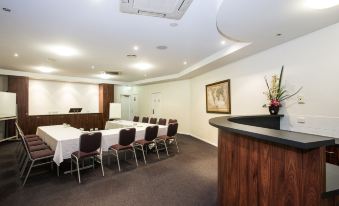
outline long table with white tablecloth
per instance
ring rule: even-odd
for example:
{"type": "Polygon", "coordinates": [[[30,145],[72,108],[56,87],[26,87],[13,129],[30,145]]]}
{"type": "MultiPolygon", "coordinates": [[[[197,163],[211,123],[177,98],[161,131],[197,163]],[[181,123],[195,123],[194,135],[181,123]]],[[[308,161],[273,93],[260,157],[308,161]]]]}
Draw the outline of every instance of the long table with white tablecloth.
{"type": "MultiPolygon", "coordinates": [[[[37,128],[37,134],[47,143],[55,152],[53,160],[58,165],[66,159],[70,158],[72,153],[79,150],[79,141],[80,135],[84,132],[79,129],[73,127],[62,125],[55,125],[51,126],[42,126],[37,128]]],[[[99,130],[102,134],[102,150],[107,152],[109,147],[115,144],[118,144],[119,138],[119,131],[123,128],[129,128],[133,127],[136,128],[136,140],[144,139],[145,131],[147,126],[150,126],[154,124],[141,123],[137,123],[129,121],[121,120],[116,121],[108,121],[106,124],[106,130],[99,130]]],[[[167,126],[159,125],[158,136],[167,135],[167,126]]]]}

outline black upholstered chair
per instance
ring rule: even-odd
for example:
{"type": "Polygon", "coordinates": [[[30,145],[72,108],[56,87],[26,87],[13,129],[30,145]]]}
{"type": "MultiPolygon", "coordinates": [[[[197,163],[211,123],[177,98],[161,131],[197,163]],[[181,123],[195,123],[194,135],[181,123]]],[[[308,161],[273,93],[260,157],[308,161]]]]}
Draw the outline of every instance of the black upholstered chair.
{"type": "Polygon", "coordinates": [[[166,125],[166,121],[168,120],[161,118],[160,117],[158,124],[161,125],[166,125]]]}
{"type": "Polygon", "coordinates": [[[42,166],[47,164],[51,164],[52,169],[53,167],[53,163],[54,151],[52,151],[46,144],[40,145],[30,146],[26,143],[28,143],[21,134],[19,134],[24,149],[26,153],[26,160],[21,170],[21,174],[20,177],[23,177],[25,173],[27,164],[30,163],[29,166],[27,173],[23,182],[23,186],[24,186],[28,178],[32,168],[35,167],[42,166]]]}
{"type": "Polygon", "coordinates": [[[150,122],[148,123],[152,124],[156,124],[157,122],[157,118],[150,118],[150,122]]]}
{"type": "Polygon", "coordinates": [[[175,123],[177,123],[177,120],[175,119],[169,119],[168,124],[175,123]]]}
{"type": "Polygon", "coordinates": [[[147,164],[146,161],[145,155],[145,151],[144,150],[146,146],[153,143],[155,144],[155,148],[157,153],[158,159],[160,159],[157,146],[155,139],[157,138],[158,132],[158,128],[160,128],[156,125],[157,126],[151,126],[147,127],[145,132],[145,136],[143,140],[138,140],[134,142],[134,148],[138,150],[142,151],[143,156],[144,160],[144,163],[147,164]]]}
{"type": "MultiPolygon", "coordinates": [[[[111,146],[108,150],[111,151],[115,157],[116,155],[119,172],[121,171],[119,159],[119,152],[122,151],[130,151],[134,153],[136,164],[138,167],[138,164],[135,149],[133,146],[133,142],[135,141],[136,129],[134,128],[127,128],[125,129],[121,129],[119,133],[119,143],[111,146]]],[[[110,160],[108,157],[108,161],[110,161],[110,160]]]]}
{"type": "Polygon", "coordinates": [[[178,123],[172,123],[168,125],[167,135],[158,137],[157,136],[156,141],[157,143],[165,146],[166,152],[169,157],[167,146],[167,145],[166,141],[173,140],[176,144],[177,150],[179,153],[179,149],[176,136],[177,134],[178,127],[178,123]]]}
{"type": "Polygon", "coordinates": [[[73,161],[76,163],[78,175],[78,180],[80,184],[81,182],[80,176],[79,161],[86,158],[93,158],[93,168],[94,166],[95,157],[101,165],[102,174],[104,177],[104,172],[102,160],[102,150],[101,146],[102,138],[102,133],[100,132],[95,132],[93,133],[85,133],[80,136],[79,145],[79,150],[72,153],[71,156],[71,175],[73,172],[73,161]]]}
{"type": "Polygon", "coordinates": [[[139,116],[134,116],[133,121],[134,122],[139,122],[139,116]]]}
{"type": "Polygon", "coordinates": [[[149,118],[147,117],[143,117],[142,119],[142,123],[148,123],[149,122],[149,118]]]}

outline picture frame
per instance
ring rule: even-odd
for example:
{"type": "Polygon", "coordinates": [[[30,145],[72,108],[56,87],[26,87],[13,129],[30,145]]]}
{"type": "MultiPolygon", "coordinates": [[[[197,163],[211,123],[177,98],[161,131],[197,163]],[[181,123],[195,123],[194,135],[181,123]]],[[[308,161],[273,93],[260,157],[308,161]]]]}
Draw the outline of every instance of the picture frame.
{"type": "Polygon", "coordinates": [[[206,85],[206,112],[209,113],[214,113],[231,114],[231,89],[230,91],[231,85],[230,87],[231,82],[230,79],[229,79],[217,82],[206,85]]]}

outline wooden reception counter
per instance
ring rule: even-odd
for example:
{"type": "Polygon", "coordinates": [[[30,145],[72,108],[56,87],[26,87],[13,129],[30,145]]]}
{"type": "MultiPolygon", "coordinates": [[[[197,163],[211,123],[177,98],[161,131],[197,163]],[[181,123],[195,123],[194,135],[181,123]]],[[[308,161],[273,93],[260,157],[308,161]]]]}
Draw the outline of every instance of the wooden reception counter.
{"type": "Polygon", "coordinates": [[[325,156],[325,146],[336,144],[334,138],[295,132],[286,131],[280,130],[280,118],[283,116],[263,115],[258,116],[226,117],[220,117],[209,119],[209,124],[218,128],[218,201],[219,205],[225,205],[234,206],[238,205],[297,206],[323,206],[335,205],[335,197],[339,192],[339,167],[326,163],[325,156]]]}

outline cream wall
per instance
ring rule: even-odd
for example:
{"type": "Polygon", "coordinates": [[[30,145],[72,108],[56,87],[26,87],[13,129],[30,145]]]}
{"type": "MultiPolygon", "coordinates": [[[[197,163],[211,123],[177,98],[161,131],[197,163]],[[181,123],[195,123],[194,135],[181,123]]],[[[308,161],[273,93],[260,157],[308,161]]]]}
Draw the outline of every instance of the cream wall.
{"type": "Polygon", "coordinates": [[[268,109],[261,107],[267,101],[263,93],[266,89],[264,77],[269,77],[273,74],[279,74],[281,66],[285,64],[285,71],[283,81],[289,91],[296,91],[301,85],[304,89],[298,94],[304,98],[305,104],[297,104],[297,97],[292,98],[283,105],[281,113],[285,115],[281,123],[281,129],[331,136],[339,138],[339,84],[337,80],[339,76],[339,23],[262,52],[188,80],[170,82],[138,87],[140,115],[150,116],[150,100],[152,92],[162,92],[163,102],[162,109],[164,117],[169,118],[173,117],[179,120],[181,132],[190,134],[213,145],[217,145],[217,129],[207,124],[210,118],[223,115],[206,113],[205,98],[205,85],[211,83],[231,78],[231,93],[232,115],[268,114],[268,109]],[[297,123],[298,118],[304,118],[305,123],[297,123]]]}
{"type": "Polygon", "coordinates": [[[338,39],[339,35],[339,23],[332,26],[299,38],[257,54],[194,78],[191,81],[192,98],[191,101],[196,103],[192,105],[191,117],[192,121],[191,131],[192,135],[202,139],[215,145],[217,144],[217,129],[208,125],[208,119],[217,115],[206,114],[205,109],[205,99],[204,86],[209,83],[225,79],[231,79],[232,109],[232,115],[255,114],[267,114],[267,109],[260,107],[266,102],[263,92],[265,90],[264,75],[270,76],[274,73],[279,73],[281,65],[285,65],[285,72],[283,81],[289,91],[296,91],[298,87],[303,86],[303,91],[299,94],[305,99],[305,104],[297,104],[296,97],[288,100],[282,109],[281,113],[286,115],[281,124],[282,129],[292,130],[325,135],[330,136],[339,137],[338,125],[339,109],[339,86],[337,79],[339,75],[339,43],[338,39]],[[305,118],[305,124],[296,123],[299,117],[305,118]]]}
{"type": "Polygon", "coordinates": [[[182,81],[176,81],[165,83],[156,84],[143,86],[115,86],[115,102],[120,102],[120,95],[137,95],[138,99],[138,111],[135,115],[139,115],[141,119],[144,116],[152,117],[152,106],[151,102],[152,98],[152,93],[161,92],[161,105],[159,118],[160,117],[168,119],[173,118],[177,119],[180,123],[178,130],[181,133],[185,133],[190,134],[191,128],[191,121],[190,117],[191,107],[191,100],[190,95],[191,91],[190,80],[184,80],[182,81]]]}

